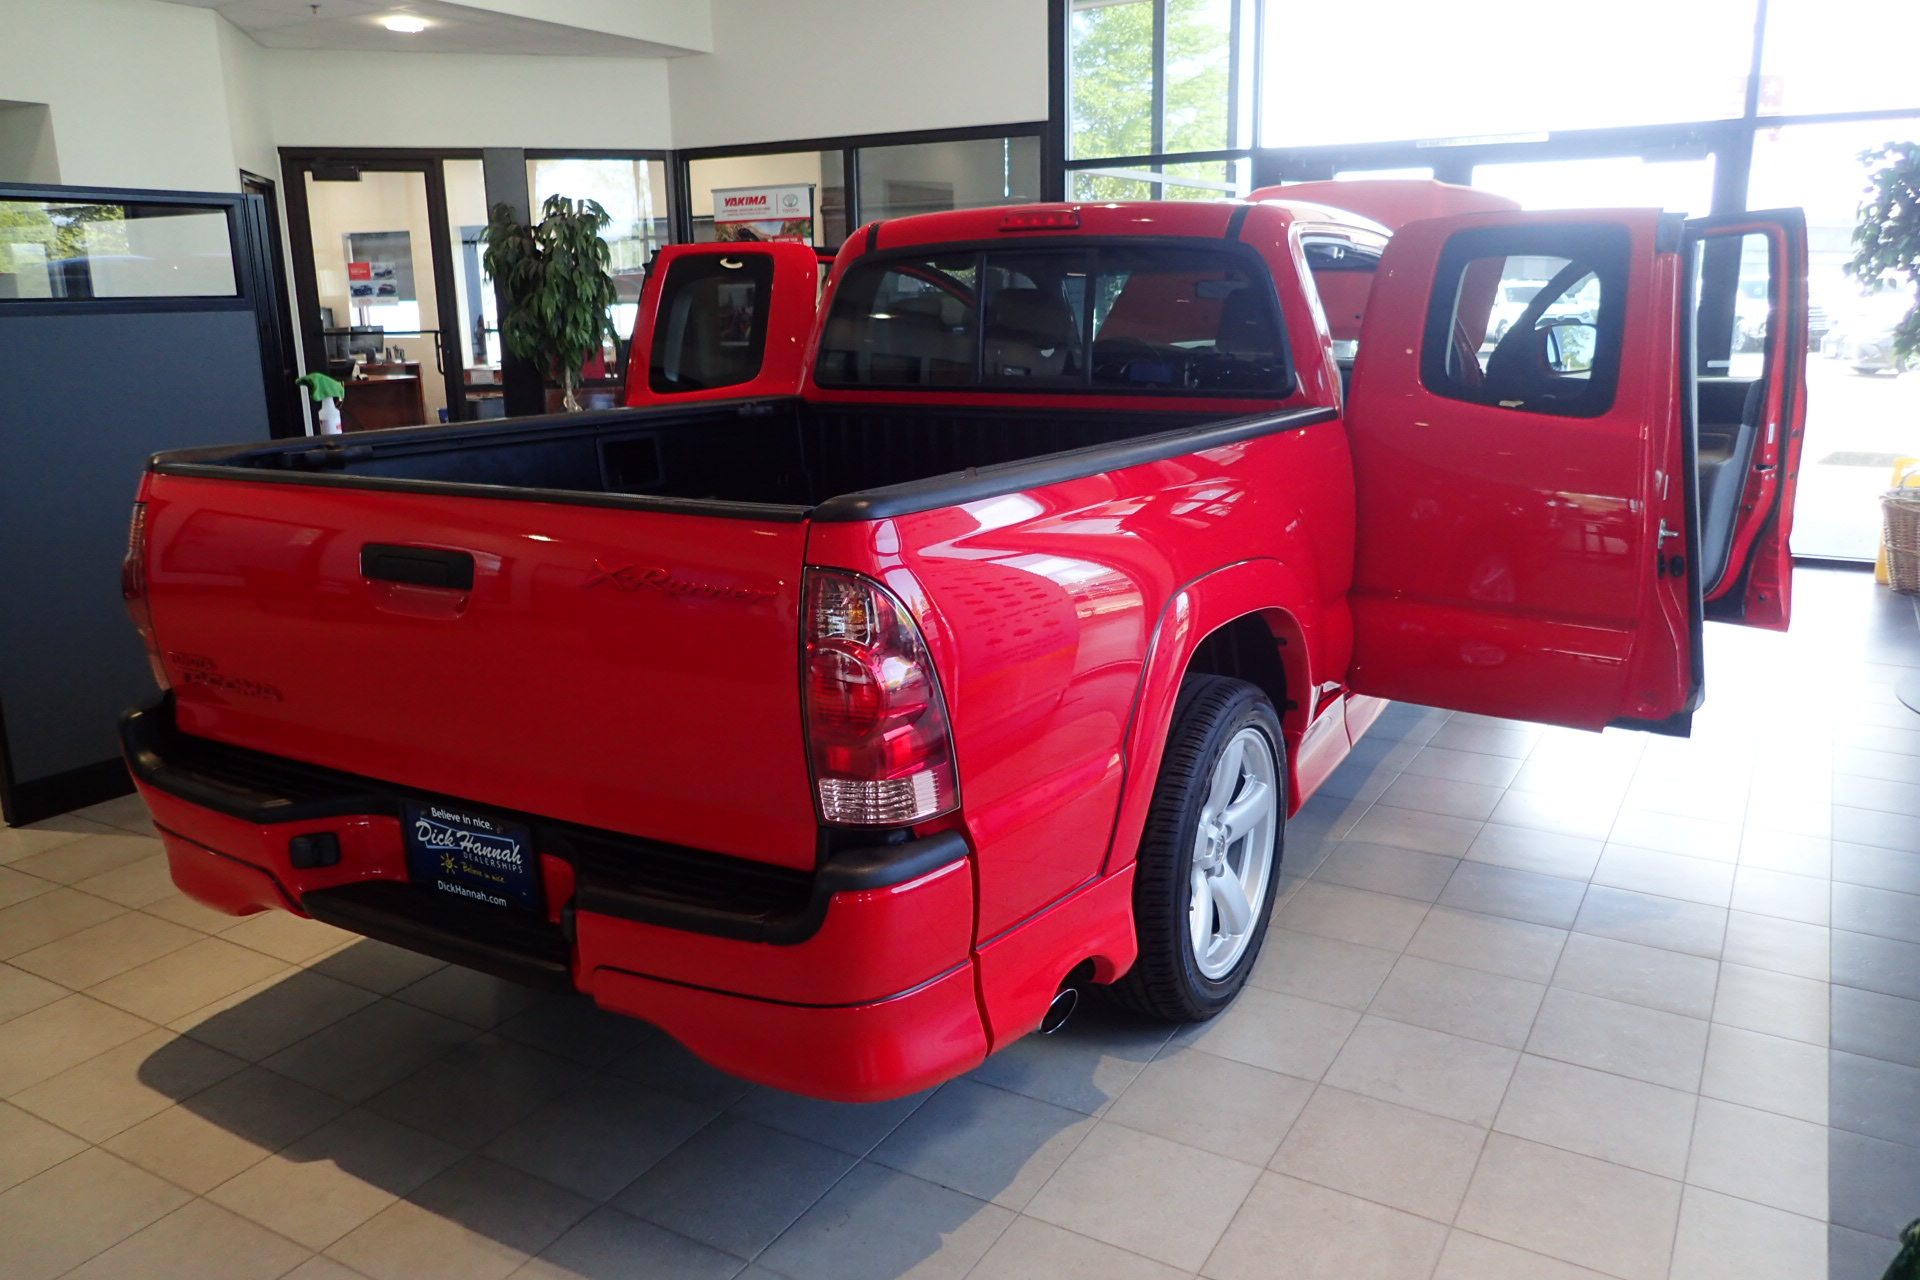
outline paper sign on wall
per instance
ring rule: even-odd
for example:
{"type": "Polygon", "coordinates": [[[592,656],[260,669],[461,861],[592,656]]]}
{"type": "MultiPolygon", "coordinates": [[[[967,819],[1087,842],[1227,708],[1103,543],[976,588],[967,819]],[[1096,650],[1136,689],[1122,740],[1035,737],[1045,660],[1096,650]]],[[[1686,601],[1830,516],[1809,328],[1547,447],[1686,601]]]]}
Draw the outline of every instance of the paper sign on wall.
{"type": "Polygon", "coordinates": [[[712,190],[716,239],[720,241],[769,241],[811,243],[813,236],[813,184],[717,189],[712,190]]]}

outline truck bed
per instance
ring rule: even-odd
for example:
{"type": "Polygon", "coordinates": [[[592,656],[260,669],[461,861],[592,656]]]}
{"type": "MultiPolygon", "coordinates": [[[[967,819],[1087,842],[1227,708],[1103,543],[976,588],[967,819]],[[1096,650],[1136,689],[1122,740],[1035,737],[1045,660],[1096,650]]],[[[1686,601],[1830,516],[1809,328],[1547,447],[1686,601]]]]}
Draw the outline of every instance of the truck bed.
{"type": "MultiPolygon", "coordinates": [[[[939,476],[965,481],[967,471],[1128,442],[1165,446],[1149,451],[1165,457],[1216,444],[1212,439],[1169,440],[1210,422],[1252,434],[1273,430],[1275,415],[1223,420],[1217,412],[1165,411],[954,409],[898,405],[829,405],[777,398],[680,407],[633,409],[516,420],[508,423],[409,429],[164,454],[155,462],[169,474],[233,478],[234,470],[259,472],[261,479],[404,489],[422,485],[444,495],[453,486],[487,496],[672,510],[699,503],[701,515],[778,516],[768,508],[787,508],[790,519],[839,497],[910,486],[939,476]]],[[[1109,469],[1128,460],[1086,455],[1080,474],[1109,469]]],[[[840,503],[869,515],[871,503],[840,503]]]]}

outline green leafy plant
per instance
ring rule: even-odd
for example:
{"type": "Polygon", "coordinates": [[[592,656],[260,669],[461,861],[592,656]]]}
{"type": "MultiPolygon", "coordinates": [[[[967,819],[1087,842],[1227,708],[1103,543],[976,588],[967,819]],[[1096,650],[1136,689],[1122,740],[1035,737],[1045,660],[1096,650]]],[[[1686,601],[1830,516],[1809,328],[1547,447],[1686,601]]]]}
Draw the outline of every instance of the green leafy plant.
{"type": "MultiPolygon", "coordinates": [[[[1855,251],[1844,271],[1873,291],[1895,289],[1902,285],[1920,295],[1920,142],[1890,143],[1861,153],[1859,158],[1869,169],[1869,183],[1853,236],[1855,251]]],[[[1906,360],[1920,353],[1920,296],[1916,298],[1892,333],[1896,358],[1906,360]]]]}
{"type": "Polygon", "coordinates": [[[610,250],[599,233],[612,219],[598,202],[555,195],[544,202],[539,223],[520,224],[511,205],[495,204],[485,234],[485,267],[505,294],[501,326],[502,339],[512,353],[535,364],[562,389],[564,406],[569,412],[580,409],[575,393],[580,384],[583,365],[607,337],[619,340],[608,313],[617,295],[610,273],[610,250]]]}

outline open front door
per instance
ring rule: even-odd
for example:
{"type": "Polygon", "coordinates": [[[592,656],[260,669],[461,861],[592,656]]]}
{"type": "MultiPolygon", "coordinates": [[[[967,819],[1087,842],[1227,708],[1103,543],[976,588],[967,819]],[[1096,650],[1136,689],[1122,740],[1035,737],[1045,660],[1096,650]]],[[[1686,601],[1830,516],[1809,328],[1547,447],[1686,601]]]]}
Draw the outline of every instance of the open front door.
{"type": "Polygon", "coordinates": [[[809,245],[767,242],[670,245],[657,253],[644,285],[628,366],[626,402],[629,406],[797,394],[802,376],[805,347],[817,308],[821,270],[818,250],[809,245]]]}
{"type": "Polygon", "coordinates": [[[1699,570],[1708,618],[1779,630],[1786,629],[1790,610],[1791,561],[1788,543],[1805,420],[1805,364],[1807,348],[1807,248],[1804,214],[1796,209],[1726,215],[1688,222],[1694,353],[1686,408],[1696,425],[1700,536],[1699,570]]]}
{"type": "Polygon", "coordinates": [[[1688,458],[1681,410],[1680,327],[1684,246],[1680,221],[1650,209],[1629,211],[1481,214],[1410,222],[1388,243],[1364,323],[1347,412],[1355,467],[1358,528],[1354,585],[1355,658],[1350,685],[1360,693],[1494,715],[1596,729],[1627,719],[1682,732],[1697,697],[1699,596],[1690,576],[1688,458]]]}

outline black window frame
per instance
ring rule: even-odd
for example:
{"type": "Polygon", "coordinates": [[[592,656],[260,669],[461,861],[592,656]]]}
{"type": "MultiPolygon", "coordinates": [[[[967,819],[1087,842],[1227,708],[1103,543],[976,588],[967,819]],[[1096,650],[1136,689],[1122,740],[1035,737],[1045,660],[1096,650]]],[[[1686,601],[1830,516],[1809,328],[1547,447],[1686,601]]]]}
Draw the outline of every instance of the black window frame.
{"type": "MultiPolygon", "coordinates": [[[[978,297],[973,304],[973,375],[970,381],[947,383],[897,383],[838,381],[823,377],[829,352],[823,335],[810,376],[818,387],[838,391],[956,391],[973,394],[1092,395],[1163,400],[1285,400],[1298,392],[1299,382],[1279,288],[1266,261],[1253,247],[1240,242],[1201,237],[1075,236],[1070,247],[1087,252],[1096,264],[1102,249],[1174,248],[1216,255],[1242,269],[1270,308],[1281,377],[1272,388],[1151,388],[1103,385],[1093,382],[1091,292],[1082,322],[1082,348],[1088,353],[1079,382],[1050,381],[1045,385],[1024,386],[1017,380],[988,381],[983,374],[985,331],[978,297]]],[[[860,255],[833,290],[833,311],[821,322],[822,335],[831,330],[843,299],[854,296],[848,285],[857,272],[887,270],[897,264],[922,262],[938,256],[976,255],[976,280],[985,281],[988,254],[1059,253],[1067,242],[1034,238],[1023,244],[1011,240],[973,241],[917,246],[860,255]]]]}
{"type": "Polygon", "coordinates": [[[1498,387],[1475,387],[1459,382],[1448,368],[1461,289],[1468,266],[1483,260],[1519,257],[1552,257],[1590,266],[1601,287],[1593,361],[1585,379],[1567,379],[1585,384],[1577,395],[1545,400],[1526,398],[1511,407],[1517,411],[1583,419],[1599,418],[1610,412],[1616,401],[1624,347],[1632,237],[1620,224],[1572,222],[1468,229],[1450,235],[1439,255],[1423,333],[1419,367],[1421,384],[1430,393],[1452,400],[1495,408],[1516,397],[1498,387]]]}

